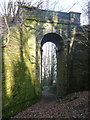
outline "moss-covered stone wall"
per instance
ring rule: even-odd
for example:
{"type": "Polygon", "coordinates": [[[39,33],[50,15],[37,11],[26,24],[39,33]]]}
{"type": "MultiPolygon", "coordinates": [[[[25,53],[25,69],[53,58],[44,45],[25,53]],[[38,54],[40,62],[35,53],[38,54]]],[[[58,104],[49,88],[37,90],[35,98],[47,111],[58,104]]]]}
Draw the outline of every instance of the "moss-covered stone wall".
{"type": "Polygon", "coordinates": [[[57,52],[57,93],[58,97],[62,97],[66,95],[67,94],[68,84],[67,71],[67,49],[63,48],[61,51],[57,52]]]}
{"type": "Polygon", "coordinates": [[[71,52],[68,56],[68,63],[69,81],[68,80],[69,84],[69,92],[80,91],[86,90],[90,89],[88,87],[88,71],[89,73],[88,68],[88,59],[89,55],[88,53],[89,47],[89,43],[87,35],[84,34],[88,32],[85,32],[85,28],[83,33],[82,28],[80,32],[79,30],[78,33],[75,37],[75,38],[72,48],[71,52]]]}
{"type": "Polygon", "coordinates": [[[0,119],[2,119],[2,46],[1,48],[2,44],[2,37],[0,35],[0,119]]]}
{"type": "MultiPolygon", "coordinates": [[[[3,49],[3,70],[2,77],[3,75],[2,83],[3,91],[2,95],[3,105],[3,118],[7,118],[17,113],[26,107],[32,104],[37,101],[40,95],[40,80],[39,82],[36,78],[36,67],[38,63],[36,61],[36,36],[34,32],[32,30],[32,34],[30,30],[26,28],[22,25],[23,26],[16,26],[10,29],[10,39],[9,44],[5,47],[3,49]]],[[[3,38],[4,39],[6,38],[6,34],[3,38]]]]}

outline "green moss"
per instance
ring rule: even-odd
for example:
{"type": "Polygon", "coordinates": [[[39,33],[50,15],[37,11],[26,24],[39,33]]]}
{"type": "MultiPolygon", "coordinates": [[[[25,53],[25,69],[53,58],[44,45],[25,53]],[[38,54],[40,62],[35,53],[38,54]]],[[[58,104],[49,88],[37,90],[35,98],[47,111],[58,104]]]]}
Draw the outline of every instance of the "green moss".
{"type": "Polygon", "coordinates": [[[40,87],[38,84],[37,86],[36,77],[35,71],[36,67],[35,65],[36,60],[34,59],[36,54],[35,49],[36,48],[35,39],[31,39],[34,37],[31,37],[36,35],[32,34],[34,35],[30,36],[30,31],[23,26],[22,25],[22,29],[20,32],[20,28],[16,27],[11,30],[10,35],[10,41],[7,47],[3,48],[3,118],[7,118],[12,116],[14,115],[29,105],[33,104],[39,97],[40,95],[40,87]],[[31,43],[34,42],[34,44],[31,43]],[[33,62],[34,64],[32,64],[33,62]]]}
{"type": "Polygon", "coordinates": [[[25,108],[30,106],[31,105],[36,103],[40,98],[41,97],[36,97],[38,98],[27,99],[25,102],[25,100],[21,102],[20,103],[20,100],[18,104],[13,104],[15,105],[10,106],[4,110],[3,109],[4,117],[2,118],[6,119],[10,117],[10,116],[14,116],[15,115],[19,113],[17,112],[24,110],[25,108]]]}

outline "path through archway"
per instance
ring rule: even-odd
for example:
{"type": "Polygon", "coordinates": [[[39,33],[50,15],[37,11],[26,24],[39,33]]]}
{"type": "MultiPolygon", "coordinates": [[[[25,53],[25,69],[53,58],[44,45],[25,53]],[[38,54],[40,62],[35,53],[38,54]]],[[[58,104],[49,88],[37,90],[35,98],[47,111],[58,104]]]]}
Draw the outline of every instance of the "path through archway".
{"type": "MultiPolygon", "coordinates": [[[[62,91],[64,90],[60,90],[62,89],[62,83],[60,86],[61,81],[60,80],[60,74],[61,76],[60,71],[62,73],[60,68],[60,64],[63,64],[61,63],[62,62],[62,59],[61,61],[60,63],[60,54],[62,54],[62,52],[61,52],[63,48],[64,43],[62,37],[59,35],[55,33],[49,33],[45,35],[44,36],[41,42],[41,51],[42,49],[41,54],[41,62],[42,60],[41,65],[42,71],[41,69],[42,74],[40,75],[42,75],[41,79],[42,77],[41,84],[42,86],[43,84],[43,60],[42,62],[43,58],[43,47],[46,43],[50,42],[55,44],[56,48],[55,46],[55,51],[53,52],[56,52],[57,64],[57,71],[56,86],[56,92],[57,96],[59,96],[61,92],[62,95],[61,91],[62,91]],[[60,88],[61,86],[61,89],[60,88]]],[[[46,78],[44,79],[47,79],[47,75],[45,75],[45,72],[44,74],[46,78]]],[[[52,71],[52,67],[51,69],[50,73],[52,71]]]]}

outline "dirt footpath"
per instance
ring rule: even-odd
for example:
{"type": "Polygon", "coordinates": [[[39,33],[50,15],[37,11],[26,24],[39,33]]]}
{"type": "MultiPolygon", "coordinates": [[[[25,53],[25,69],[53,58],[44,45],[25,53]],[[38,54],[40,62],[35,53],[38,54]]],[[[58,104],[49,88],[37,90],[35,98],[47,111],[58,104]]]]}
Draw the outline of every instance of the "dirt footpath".
{"type": "Polygon", "coordinates": [[[21,112],[12,118],[12,119],[15,118],[39,118],[37,119],[42,118],[87,118],[88,116],[88,96],[89,92],[88,91],[73,93],[66,96],[65,98],[61,99],[57,99],[57,97],[53,94],[52,94],[47,91],[43,91],[42,93],[42,97],[41,101],[35,104],[30,107],[29,107],[25,110],[21,112]]]}

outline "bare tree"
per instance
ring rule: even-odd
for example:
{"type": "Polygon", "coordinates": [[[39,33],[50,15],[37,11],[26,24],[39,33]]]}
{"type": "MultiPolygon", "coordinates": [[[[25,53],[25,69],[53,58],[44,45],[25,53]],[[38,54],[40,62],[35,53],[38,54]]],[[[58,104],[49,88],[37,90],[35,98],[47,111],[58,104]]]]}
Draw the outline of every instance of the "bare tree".
{"type": "Polygon", "coordinates": [[[10,0],[7,4],[4,0],[1,5],[0,3],[0,9],[1,7],[0,15],[3,23],[4,22],[5,24],[6,25],[3,24],[3,27],[6,29],[7,33],[6,41],[4,45],[3,46],[3,47],[7,46],[8,42],[9,44],[10,36],[9,38],[10,34],[10,28],[8,22],[8,20],[11,16],[13,20],[14,16],[15,18],[16,10],[16,2],[11,1],[10,0]]]}
{"type": "MultiPolygon", "coordinates": [[[[12,22],[14,22],[15,19],[20,8],[24,6],[35,6],[37,8],[43,8],[43,0],[38,0],[38,1],[33,3],[33,1],[32,0],[26,1],[28,0],[24,0],[20,1],[22,0],[18,0],[14,2],[12,1],[14,0],[9,0],[7,4],[5,1],[5,0],[1,3],[3,4],[0,4],[1,11],[0,12],[0,16],[3,16],[0,18],[4,18],[2,20],[4,21],[5,25],[3,26],[7,26],[3,28],[6,28],[7,34],[7,36],[4,43],[6,43],[2,46],[4,47],[7,46],[10,40],[10,28],[9,24],[10,20],[12,22]]],[[[20,26],[22,26],[22,24],[23,24],[25,20],[23,18],[20,22],[20,26]]]]}

